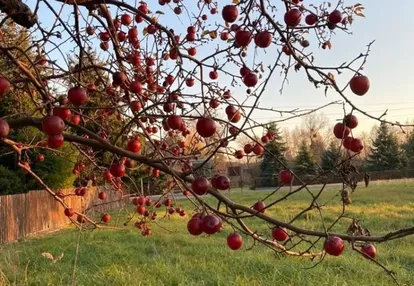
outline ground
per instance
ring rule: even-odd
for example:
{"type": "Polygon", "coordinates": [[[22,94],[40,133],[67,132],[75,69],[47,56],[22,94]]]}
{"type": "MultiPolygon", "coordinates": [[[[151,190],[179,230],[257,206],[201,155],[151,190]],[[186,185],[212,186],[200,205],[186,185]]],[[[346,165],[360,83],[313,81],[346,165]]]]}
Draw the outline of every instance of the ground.
{"type": "MultiPolygon", "coordinates": [[[[153,224],[153,235],[145,238],[131,225],[124,230],[101,230],[83,233],[81,237],[77,267],[75,275],[76,285],[250,285],[359,285],[393,285],[392,281],[383,270],[351,250],[348,244],[342,257],[328,257],[319,265],[309,270],[315,263],[308,259],[287,257],[276,254],[267,248],[259,245],[249,249],[253,243],[251,239],[245,238],[245,243],[240,251],[232,251],[227,248],[225,239],[231,228],[227,225],[224,231],[216,235],[195,237],[188,234],[186,230],[187,219],[174,214],[170,219],[166,218],[158,221],[159,226],[153,224]]],[[[0,250],[0,285],[68,285],[72,283],[73,267],[78,231],[71,229],[3,246],[0,250]],[[64,252],[64,257],[54,264],[42,256],[42,252],[48,252],[56,257],[64,252]]],[[[414,181],[373,182],[369,188],[360,186],[352,196],[353,204],[348,208],[347,216],[360,218],[374,236],[414,224],[414,181]]],[[[377,244],[379,260],[397,273],[397,277],[404,285],[414,285],[414,238],[406,238],[401,240],[377,244]]],[[[285,221],[309,203],[308,196],[305,192],[271,209],[272,214],[285,221]]],[[[237,201],[251,204],[268,193],[260,191],[240,193],[232,191],[231,198],[237,201]]],[[[331,223],[339,211],[339,197],[334,197],[332,206],[324,209],[325,223],[331,223]]],[[[297,222],[298,226],[316,227],[320,226],[319,213],[313,212],[297,222]]],[[[126,213],[112,212],[113,224],[122,225],[126,218],[126,213]]],[[[253,219],[250,224],[261,233],[270,233],[269,227],[253,219]]],[[[333,188],[328,190],[322,200],[329,200],[337,193],[333,188]]],[[[349,224],[349,220],[337,226],[334,230],[344,232],[349,224]]],[[[182,201],[182,206],[191,213],[191,205],[187,202],[182,201]]]]}

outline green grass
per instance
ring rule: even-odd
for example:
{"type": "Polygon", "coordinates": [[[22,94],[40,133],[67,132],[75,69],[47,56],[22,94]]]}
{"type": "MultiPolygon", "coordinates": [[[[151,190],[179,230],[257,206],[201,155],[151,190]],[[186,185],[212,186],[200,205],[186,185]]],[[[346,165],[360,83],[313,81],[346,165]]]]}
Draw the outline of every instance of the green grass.
{"type": "MultiPolygon", "coordinates": [[[[157,219],[159,226],[153,225],[153,236],[144,237],[131,225],[122,230],[110,230],[86,231],[82,233],[76,272],[76,285],[250,285],[393,285],[392,280],[380,268],[350,250],[350,246],[346,245],[346,252],[340,257],[328,257],[320,264],[312,269],[305,269],[315,264],[308,259],[288,257],[276,254],[264,246],[259,245],[249,250],[253,243],[251,239],[245,237],[245,244],[240,251],[229,251],[224,240],[231,229],[228,225],[223,232],[209,237],[205,236],[195,237],[189,235],[186,230],[187,219],[175,215],[170,219],[157,219]]],[[[72,283],[72,271],[78,231],[73,229],[69,229],[21,242],[10,244],[0,248],[0,285],[68,285],[72,283]],[[58,262],[54,264],[40,255],[43,251],[57,256],[64,252],[64,257],[58,262]]],[[[399,228],[414,225],[414,181],[398,181],[386,183],[374,183],[368,188],[359,187],[352,196],[353,204],[348,208],[347,216],[360,218],[373,235],[380,235],[399,228]]],[[[401,240],[378,244],[379,260],[397,273],[397,277],[401,283],[414,286],[414,238],[405,238],[401,240]]],[[[309,203],[309,196],[305,191],[269,210],[272,215],[282,220],[287,220],[309,203]]],[[[233,193],[229,196],[236,201],[250,205],[268,193],[259,192],[233,193]]],[[[297,221],[296,225],[309,228],[320,229],[321,223],[318,212],[315,211],[297,221]]],[[[336,197],[331,204],[323,210],[328,225],[340,211],[338,199],[336,197]]],[[[249,226],[260,233],[269,233],[269,227],[256,219],[249,219],[249,226]]],[[[345,232],[350,220],[345,220],[333,229],[336,231],[345,232]]],[[[120,226],[126,217],[125,213],[112,212],[113,222],[118,217],[120,226]]],[[[336,192],[332,189],[322,196],[321,202],[331,199],[336,192]]],[[[180,202],[185,209],[191,213],[191,205],[185,201],[180,202]]],[[[279,198],[284,192],[274,196],[279,198]]]]}

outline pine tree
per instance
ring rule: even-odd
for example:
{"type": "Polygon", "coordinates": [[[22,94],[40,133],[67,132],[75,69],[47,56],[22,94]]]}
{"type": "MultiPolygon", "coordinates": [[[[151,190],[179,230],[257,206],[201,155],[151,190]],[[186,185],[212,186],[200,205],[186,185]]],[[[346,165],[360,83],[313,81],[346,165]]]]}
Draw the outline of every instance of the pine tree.
{"type": "Polygon", "coordinates": [[[404,151],[404,155],[406,160],[407,166],[409,168],[414,168],[414,131],[412,131],[409,136],[406,143],[402,146],[404,151]]]}
{"type": "Polygon", "coordinates": [[[339,142],[332,141],[329,146],[329,148],[324,150],[322,154],[322,161],[321,166],[323,170],[323,171],[327,171],[331,170],[339,163],[344,159],[344,156],[338,143],[339,142]]]}
{"type": "Polygon", "coordinates": [[[262,156],[260,164],[261,178],[261,186],[274,186],[276,181],[276,175],[283,169],[283,165],[279,162],[286,164],[286,160],[284,154],[287,150],[285,142],[282,139],[281,132],[275,124],[271,124],[268,131],[272,131],[275,134],[274,139],[268,142],[265,147],[268,152],[265,151],[262,156]]]}
{"type": "Polygon", "coordinates": [[[312,175],[316,174],[317,171],[315,162],[312,154],[305,141],[302,141],[301,145],[299,148],[298,155],[296,156],[295,163],[296,165],[294,169],[297,174],[300,175],[312,175]]]}
{"type": "Polygon", "coordinates": [[[368,165],[369,163],[368,169],[373,170],[392,170],[401,168],[403,166],[402,155],[400,151],[400,147],[398,143],[397,139],[391,132],[387,124],[381,124],[378,130],[376,138],[373,140],[371,149],[367,159],[368,165]]]}

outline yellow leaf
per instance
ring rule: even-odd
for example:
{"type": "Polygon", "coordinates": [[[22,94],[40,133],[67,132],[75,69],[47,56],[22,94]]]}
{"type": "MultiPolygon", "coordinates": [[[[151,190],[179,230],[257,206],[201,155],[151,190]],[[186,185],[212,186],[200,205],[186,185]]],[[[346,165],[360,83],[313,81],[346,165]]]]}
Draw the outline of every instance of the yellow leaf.
{"type": "Polygon", "coordinates": [[[233,0],[232,3],[235,4],[239,4],[241,2],[238,0],[233,0]]]}
{"type": "Polygon", "coordinates": [[[201,36],[205,36],[209,34],[211,32],[207,30],[204,30],[201,35],[201,36]]]}
{"type": "Polygon", "coordinates": [[[144,28],[143,30],[143,34],[144,36],[148,34],[147,29],[148,28],[144,28]]]}
{"type": "Polygon", "coordinates": [[[352,16],[348,16],[348,21],[351,25],[353,22],[353,17],[352,16]]]}
{"type": "Polygon", "coordinates": [[[217,37],[217,32],[215,31],[211,31],[209,34],[212,39],[218,38],[217,37]]]}

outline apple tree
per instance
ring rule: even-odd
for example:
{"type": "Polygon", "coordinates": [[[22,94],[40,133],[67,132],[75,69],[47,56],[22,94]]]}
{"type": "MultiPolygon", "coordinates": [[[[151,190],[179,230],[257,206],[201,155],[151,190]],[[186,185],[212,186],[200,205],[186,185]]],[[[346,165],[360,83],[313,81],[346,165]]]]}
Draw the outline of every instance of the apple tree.
{"type": "MultiPolygon", "coordinates": [[[[166,208],[170,214],[174,212],[173,190],[179,190],[194,203],[194,214],[188,221],[189,235],[216,234],[225,224],[235,230],[226,238],[230,249],[239,249],[246,237],[289,256],[298,256],[323,259],[326,254],[340,256],[347,247],[376,263],[394,277],[392,272],[375,259],[376,251],[374,244],[414,234],[414,225],[377,236],[366,231],[363,226],[354,222],[349,229],[339,233],[332,230],[338,222],[347,219],[343,214],[357,185],[356,172],[350,161],[363,149],[362,141],[352,136],[351,130],[359,126],[355,111],[380,122],[403,126],[371,115],[354,104],[351,98],[368,95],[370,86],[369,78],[363,72],[372,44],[368,42],[366,50],[341,64],[324,66],[314,52],[321,49],[328,53],[335,48],[335,34],[349,33],[353,22],[363,15],[364,6],[346,1],[281,0],[254,0],[212,1],[161,0],[146,2],[111,0],[44,0],[30,1],[29,6],[18,0],[0,0],[0,10],[5,14],[1,24],[12,21],[28,30],[32,38],[30,46],[24,50],[0,38],[0,54],[10,61],[9,72],[1,71],[0,96],[4,96],[11,90],[18,90],[34,103],[33,109],[0,118],[0,136],[3,144],[19,156],[19,166],[27,172],[65,208],[65,214],[76,225],[84,224],[94,228],[105,228],[111,217],[105,215],[100,223],[82,213],[75,212],[60,194],[49,188],[32,169],[22,153],[42,148],[57,153],[64,144],[74,145],[81,153],[75,166],[76,174],[80,176],[89,167],[93,177],[101,184],[112,185],[115,191],[122,192],[132,168],[137,164],[155,179],[162,177],[162,196],[157,202],[145,197],[139,185],[130,192],[137,196],[132,200],[139,215],[138,226],[146,236],[151,234],[151,223],[156,217],[156,208],[166,208]],[[322,109],[281,111],[259,104],[265,93],[279,83],[281,93],[293,72],[300,73],[309,83],[309,88],[319,88],[322,97],[328,91],[342,101],[348,110],[333,131],[339,145],[347,151],[347,156],[329,170],[320,172],[316,178],[305,181],[265,146],[276,136],[269,125],[252,120],[252,113],[262,111],[283,113],[287,121],[322,109]],[[280,185],[290,187],[290,193],[277,197],[277,189],[251,206],[240,204],[228,198],[223,192],[231,187],[229,177],[218,174],[210,178],[193,175],[219,153],[241,159],[247,156],[259,156],[263,153],[276,159],[283,168],[279,175],[280,185]],[[325,190],[325,186],[313,193],[308,186],[329,172],[342,172],[343,186],[336,195],[341,200],[340,215],[331,223],[325,223],[320,196],[325,190]],[[271,215],[268,210],[300,191],[309,194],[309,205],[288,222],[271,215]],[[36,128],[44,132],[42,140],[18,142],[8,139],[9,131],[26,127],[36,128]],[[298,226],[296,220],[314,209],[319,210],[322,228],[315,229],[298,226]],[[233,143],[240,134],[248,137],[257,150],[248,154],[233,143]],[[272,226],[268,233],[258,233],[248,225],[251,218],[272,226]],[[214,205],[208,204],[204,199],[206,193],[218,202],[214,205]],[[28,52],[38,54],[35,61],[24,57],[28,52]],[[96,152],[104,152],[107,160],[97,160],[96,152]],[[296,187],[291,186],[293,178],[302,183],[296,187]],[[205,161],[195,167],[192,160],[205,161]],[[93,55],[99,52],[99,63],[93,55]],[[324,242],[321,250],[317,245],[320,241],[324,242]]],[[[77,188],[77,195],[82,196],[86,190],[77,188]]],[[[180,215],[185,216],[186,212],[179,209],[180,215]]]]}

